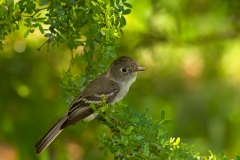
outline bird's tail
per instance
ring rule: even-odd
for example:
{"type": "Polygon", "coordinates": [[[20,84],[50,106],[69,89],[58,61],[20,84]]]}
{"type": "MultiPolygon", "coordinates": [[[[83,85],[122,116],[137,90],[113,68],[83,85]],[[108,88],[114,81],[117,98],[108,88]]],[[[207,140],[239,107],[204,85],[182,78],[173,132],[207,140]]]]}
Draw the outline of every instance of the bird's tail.
{"type": "Polygon", "coordinates": [[[38,142],[35,146],[35,152],[38,156],[54,139],[55,139],[62,130],[61,128],[62,124],[66,121],[65,114],[50,130],[46,133],[42,139],[38,141],[38,142]]]}

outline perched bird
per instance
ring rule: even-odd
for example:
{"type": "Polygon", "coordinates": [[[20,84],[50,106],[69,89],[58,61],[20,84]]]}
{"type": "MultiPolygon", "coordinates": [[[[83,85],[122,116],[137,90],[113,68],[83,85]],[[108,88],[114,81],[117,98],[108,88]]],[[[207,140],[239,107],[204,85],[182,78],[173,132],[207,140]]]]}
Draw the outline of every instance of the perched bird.
{"type": "Polygon", "coordinates": [[[38,156],[57,136],[63,129],[77,122],[82,120],[86,122],[90,121],[93,119],[98,117],[98,113],[97,115],[92,108],[88,107],[91,103],[98,104],[102,102],[102,96],[106,97],[106,104],[112,104],[122,99],[127,93],[131,85],[136,79],[138,71],[144,71],[145,69],[138,64],[135,60],[131,58],[126,56],[122,56],[113,61],[108,70],[89,83],[84,90],[80,92],[78,96],[74,99],[69,108],[66,112],[60,119],[44,136],[35,146],[35,151],[38,156]]]}

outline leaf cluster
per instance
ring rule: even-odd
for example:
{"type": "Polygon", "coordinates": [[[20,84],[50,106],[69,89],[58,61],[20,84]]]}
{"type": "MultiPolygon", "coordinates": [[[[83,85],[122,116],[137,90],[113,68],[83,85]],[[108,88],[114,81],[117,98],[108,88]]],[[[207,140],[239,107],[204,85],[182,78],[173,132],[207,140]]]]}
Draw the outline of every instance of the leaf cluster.
{"type": "MultiPolygon", "coordinates": [[[[7,35],[16,30],[18,30],[20,26],[20,22],[24,21],[24,25],[28,28],[24,35],[25,39],[30,33],[32,33],[37,29],[54,43],[54,45],[59,45],[63,43],[66,43],[70,50],[75,49],[80,46],[84,46],[84,52],[89,53],[93,51],[95,47],[99,46],[101,49],[101,53],[107,56],[117,57],[113,51],[116,40],[122,32],[121,28],[126,25],[126,21],[123,15],[129,14],[132,6],[124,0],[120,2],[112,0],[108,1],[102,0],[87,1],[79,0],[80,1],[74,0],[69,1],[65,0],[57,0],[53,1],[47,0],[43,0],[36,2],[32,0],[20,1],[14,4],[14,0],[5,0],[0,5],[0,18],[1,22],[0,25],[1,41],[5,39],[7,35]]],[[[1,49],[3,49],[3,44],[1,43],[1,49]]]]}
{"type": "Polygon", "coordinates": [[[68,71],[63,71],[62,78],[59,83],[63,90],[62,97],[66,97],[68,103],[70,100],[72,95],[74,95],[77,89],[81,88],[107,68],[109,58],[117,58],[115,50],[118,46],[118,39],[122,32],[122,27],[126,26],[126,20],[124,16],[130,13],[131,4],[127,3],[126,0],[95,0],[91,1],[77,0],[56,0],[52,1],[48,0],[43,0],[37,1],[31,0],[19,1],[13,4],[13,0],[5,0],[0,5],[0,49],[3,49],[3,45],[2,41],[11,33],[19,29],[22,23],[27,29],[23,36],[27,38],[30,33],[34,33],[37,29],[42,33],[47,40],[37,49],[40,50],[46,44],[48,44],[48,52],[50,43],[57,46],[65,43],[70,50],[72,55],[71,63],[68,71]],[[86,64],[85,75],[72,75],[70,69],[77,61],[86,64]],[[79,47],[83,48],[82,54],[73,54],[73,51],[79,47]],[[76,82],[80,79],[81,82],[76,82]]]}
{"type": "MultiPolygon", "coordinates": [[[[108,157],[108,152],[110,152],[114,155],[114,159],[129,160],[139,159],[158,160],[169,160],[173,159],[184,160],[205,160],[209,159],[220,160],[227,160],[228,158],[222,152],[220,155],[216,155],[209,151],[211,156],[201,156],[199,152],[195,151],[193,145],[189,145],[185,143],[180,143],[180,138],[174,138],[169,135],[164,126],[165,125],[171,123],[172,119],[165,119],[165,112],[163,109],[160,114],[160,121],[155,121],[149,116],[147,108],[143,111],[133,109],[132,105],[124,105],[120,102],[113,106],[109,106],[104,108],[104,112],[98,110],[97,112],[106,119],[105,123],[111,130],[111,134],[102,133],[100,137],[96,139],[99,145],[99,150],[103,151],[105,156],[108,157]]],[[[238,160],[240,159],[238,155],[233,159],[238,160]]]]}

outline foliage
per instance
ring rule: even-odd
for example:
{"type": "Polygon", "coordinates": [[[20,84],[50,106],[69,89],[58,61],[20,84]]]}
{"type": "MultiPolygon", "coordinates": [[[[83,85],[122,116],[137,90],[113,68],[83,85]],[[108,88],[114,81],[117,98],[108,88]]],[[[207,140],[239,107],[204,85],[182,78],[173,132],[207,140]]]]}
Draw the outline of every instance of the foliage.
{"type": "MultiPolygon", "coordinates": [[[[27,38],[29,34],[34,32],[37,28],[47,39],[43,45],[52,43],[54,45],[59,46],[64,43],[68,46],[72,53],[72,60],[68,71],[62,71],[62,78],[58,83],[63,89],[62,96],[67,98],[67,103],[70,103],[72,95],[76,95],[87,83],[108,67],[108,61],[109,57],[116,58],[115,48],[119,46],[117,40],[122,32],[121,28],[126,25],[126,21],[124,15],[129,14],[132,6],[124,0],[120,1],[106,0],[84,1],[80,0],[73,0],[69,1],[59,0],[54,1],[42,0],[37,4],[33,0],[19,1],[15,4],[13,0],[4,0],[0,6],[0,49],[4,49],[2,41],[11,33],[19,29],[22,22],[27,29],[23,36],[27,38]],[[86,63],[85,75],[72,74],[70,69],[76,62],[86,63]],[[84,53],[73,56],[73,51],[82,45],[84,53]],[[47,29],[43,28],[47,25],[47,29]]],[[[216,155],[211,152],[209,157],[200,156],[191,145],[180,143],[180,138],[171,138],[162,124],[168,123],[170,120],[165,118],[165,112],[163,109],[160,117],[161,121],[155,121],[149,118],[147,109],[143,112],[134,110],[131,106],[126,106],[119,111],[115,111],[112,105],[105,109],[105,115],[101,111],[97,111],[107,120],[106,124],[113,132],[109,135],[103,133],[101,137],[97,139],[100,146],[99,149],[103,151],[107,157],[109,150],[116,159],[228,159],[223,153],[216,155]]],[[[114,106],[120,108],[125,105],[119,103],[114,106]]],[[[240,159],[237,155],[235,159],[240,159]]]]}
{"type": "MultiPolygon", "coordinates": [[[[220,160],[227,160],[228,158],[222,152],[220,155],[216,155],[209,151],[211,155],[209,157],[205,156],[201,156],[199,152],[195,151],[193,145],[189,145],[185,143],[180,143],[180,138],[174,138],[169,135],[164,126],[172,121],[171,119],[165,119],[165,112],[163,109],[160,114],[160,121],[155,121],[149,116],[147,107],[143,112],[138,110],[134,110],[131,105],[124,105],[120,102],[112,106],[104,107],[104,114],[101,109],[97,110],[96,111],[107,120],[105,123],[112,131],[108,136],[105,132],[101,134],[100,138],[95,138],[100,145],[99,149],[104,152],[104,156],[108,157],[108,150],[114,155],[114,159],[145,159],[154,160],[158,159],[165,160],[173,159],[186,160],[186,159],[193,160],[205,160],[209,159],[220,160]],[[121,109],[119,112],[119,107],[121,109]]],[[[235,160],[239,160],[240,157],[236,155],[235,160]]]]}
{"type": "MultiPolygon", "coordinates": [[[[87,1],[79,0],[63,1],[59,0],[53,1],[41,0],[37,5],[33,0],[19,1],[14,5],[13,0],[6,0],[1,4],[0,21],[0,34],[1,32],[0,41],[0,48],[3,49],[3,41],[7,35],[19,28],[21,21],[28,28],[24,35],[25,39],[31,33],[32,33],[37,29],[48,39],[39,49],[39,50],[46,44],[52,43],[58,46],[63,43],[67,44],[68,48],[72,51],[78,47],[83,45],[83,53],[74,57],[72,56],[72,60],[70,66],[72,66],[76,60],[87,63],[86,71],[86,75],[82,75],[80,84],[74,83],[71,86],[72,78],[69,67],[68,73],[63,73],[63,78],[60,82],[61,87],[63,87],[63,96],[65,97],[67,92],[74,88],[76,89],[82,87],[85,82],[91,80],[108,67],[108,61],[109,57],[116,58],[115,48],[118,46],[117,39],[122,32],[121,28],[126,25],[126,21],[124,15],[129,14],[130,12],[131,5],[123,0],[124,1],[103,0],[87,1]],[[66,81],[71,78],[71,83],[66,81]],[[47,25],[47,29],[43,28],[47,25]],[[94,60],[94,56],[98,56],[94,60]]],[[[69,101],[70,97],[67,98],[69,101]]]]}

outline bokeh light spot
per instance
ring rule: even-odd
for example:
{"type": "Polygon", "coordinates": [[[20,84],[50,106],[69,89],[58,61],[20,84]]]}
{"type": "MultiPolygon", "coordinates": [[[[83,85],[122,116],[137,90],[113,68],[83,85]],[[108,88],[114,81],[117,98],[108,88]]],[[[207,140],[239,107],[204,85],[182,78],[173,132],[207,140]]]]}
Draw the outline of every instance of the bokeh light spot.
{"type": "Polygon", "coordinates": [[[69,156],[69,160],[82,160],[84,155],[84,151],[82,147],[76,143],[74,142],[70,142],[68,143],[67,144],[67,151],[69,156]]]}
{"type": "Polygon", "coordinates": [[[186,56],[183,60],[183,69],[185,73],[187,76],[196,78],[201,76],[204,65],[203,60],[199,55],[195,54],[190,54],[186,56]]]}
{"type": "Polygon", "coordinates": [[[238,40],[235,41],[230,43],[228,48],[227,48],[223,57],[222,60],[221,64],[222,68],[226,75],[231,76],[231,78],[236,79],[240,79],[239,73],[240,71],[240,60],[239,49],[240,51],[239,43],[240,41],[238,40]]]}
{"type": "Polygon", "coordinates": [[[26,47],[26,43],[24,41],[20,40],[18,42],[17,40],[14,44],[14,50],[19,53],[21,53],[25,51],[26,47]]]}
{"type": "Polygon", "coordinates": [[[17,89],[17,92],[19,96],[23,97],[27,97],[29,95],[30,91],[28,87],[24,85],[20,85],[17,89]]]}

